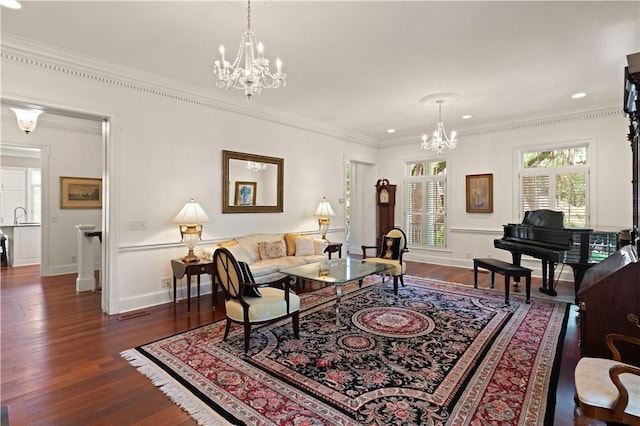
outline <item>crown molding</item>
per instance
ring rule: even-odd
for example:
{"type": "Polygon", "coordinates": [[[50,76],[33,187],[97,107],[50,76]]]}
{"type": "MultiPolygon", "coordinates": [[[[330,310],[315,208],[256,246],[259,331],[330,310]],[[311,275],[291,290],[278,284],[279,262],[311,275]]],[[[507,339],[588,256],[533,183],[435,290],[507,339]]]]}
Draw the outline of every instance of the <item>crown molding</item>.
{"type": "Polygon", "coordinates": [[[346,141],[376,147],[380,145],[378,140],[321,123],[309,120],[262,106],[248,105],[230,97],[214,96],[213,92],[202,94],[202,88],[198,88],[135,69],[108,62],[67,50],[10,35],[2,35],[0,58],[5,61],[67,75],[82,79],[92,80],[105,84],[145,93],[203,107],[240,115],[346,141]]]}
{"type": "MultiPolygon", "coordinates": [[[[591,110],[578,112],[568,113],[513,122],[479,127],[461,130],[458,131],[458,138],[487,134],[502,133],[534,128],[553,126],[578,121],[615,117],[625,117],[624,112],[618,107],[604,107],[591,110]]],[[[389,146],[394,146],[414,144],[419,143],[419,138],[403,138],[389,143],[389,146]]]]}

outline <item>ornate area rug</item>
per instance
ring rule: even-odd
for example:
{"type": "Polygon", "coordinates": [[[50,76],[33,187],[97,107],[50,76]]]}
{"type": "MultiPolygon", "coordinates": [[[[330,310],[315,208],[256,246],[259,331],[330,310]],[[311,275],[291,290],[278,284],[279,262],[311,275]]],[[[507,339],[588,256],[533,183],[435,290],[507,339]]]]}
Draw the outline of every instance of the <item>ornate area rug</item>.
{"type": "Polygon", "coordinates": [[[405,285],[395,297],[388,282],[380,287],[380,278],[367,279],[362,289],[355,284],[348,285],[342,298],[340,327],[335,322],[335,290],[331,287],[301,295],[300,338],[294,340],[290,320],[255,328],[252,332],[250,353],[244,354],[242,328],[234,326],[226,343],[222,341],[225,321],[221,321],[122,352],[126,359],[201,424],[302,425],[400,424],[413,425],[538,425],[552,422],[555,403],[555,391],[569,305],[534,298],[528,306],[520,295],[512,295],[510,307],[505,305],[503,293],[413,277],[405,277],[405,285]]]}

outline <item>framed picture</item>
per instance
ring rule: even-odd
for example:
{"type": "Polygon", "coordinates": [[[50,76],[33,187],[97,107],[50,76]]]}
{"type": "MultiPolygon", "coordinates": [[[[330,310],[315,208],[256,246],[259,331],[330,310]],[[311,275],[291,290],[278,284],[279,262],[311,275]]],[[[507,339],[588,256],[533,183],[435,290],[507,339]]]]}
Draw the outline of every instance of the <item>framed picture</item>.
{"type": "Polygon", "coordinates": [[[102,179],[98,178],[61,177],[60,177],[60,209],[98,209],[102,208],[102,179]]]}
{"type": "Polygon", "coordinates": [[[479,174],[477,175],[466,175],[466,211],[469,213],[489,213],[493,212],[493,174],[479,174]]]}
{"type": "Polygon", "coordinates": [[[236,181],[235,186],[235,206],[254,206],[256,203],[256,192],[257,182],[248,182],[236,181]]]}

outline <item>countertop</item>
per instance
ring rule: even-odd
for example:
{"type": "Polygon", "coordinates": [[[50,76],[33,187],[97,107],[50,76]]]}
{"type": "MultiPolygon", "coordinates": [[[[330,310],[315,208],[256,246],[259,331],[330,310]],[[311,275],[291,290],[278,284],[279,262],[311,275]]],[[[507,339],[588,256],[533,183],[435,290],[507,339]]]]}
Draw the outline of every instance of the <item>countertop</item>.
{"type": "Polygon", "coordinates": [[[26,223],[12,224],[4,224],[0,225],[0,228],[7,228],[24,227],[28,227],[41,226],[41,223],[29,222],[24,222],[26,223]]]}

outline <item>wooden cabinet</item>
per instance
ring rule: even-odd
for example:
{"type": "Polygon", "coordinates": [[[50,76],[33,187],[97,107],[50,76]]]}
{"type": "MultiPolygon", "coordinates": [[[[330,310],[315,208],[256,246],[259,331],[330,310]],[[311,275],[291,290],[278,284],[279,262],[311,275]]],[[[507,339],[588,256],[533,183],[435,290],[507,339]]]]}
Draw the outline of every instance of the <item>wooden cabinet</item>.
{"type": "Polygon", "coordinates": [[[388,180],[383,178],[378,180],[376,184],[376,233],[377,243],[381,243],[381,238],[395,225],[394,214],[395,205],[396,185],[391,185],[388,180]]]}

